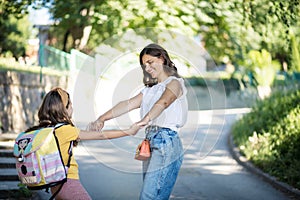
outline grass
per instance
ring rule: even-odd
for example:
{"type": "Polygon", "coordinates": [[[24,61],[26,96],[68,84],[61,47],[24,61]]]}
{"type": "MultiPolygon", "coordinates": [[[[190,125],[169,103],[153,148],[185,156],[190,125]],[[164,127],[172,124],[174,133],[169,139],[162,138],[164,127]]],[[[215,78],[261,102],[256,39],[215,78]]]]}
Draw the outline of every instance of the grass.
{"type": "Polygon", "coordinates": [[[31,73],[40,74],[41,72],[46,75],[59,76],[63,76],[67,74],[67,72],[65,71],[61,71],[45,67],[23,65],[18,62],[16,62],[14,58],[0,58],[0,71],[15,71],[20,72],[31,73]]]}

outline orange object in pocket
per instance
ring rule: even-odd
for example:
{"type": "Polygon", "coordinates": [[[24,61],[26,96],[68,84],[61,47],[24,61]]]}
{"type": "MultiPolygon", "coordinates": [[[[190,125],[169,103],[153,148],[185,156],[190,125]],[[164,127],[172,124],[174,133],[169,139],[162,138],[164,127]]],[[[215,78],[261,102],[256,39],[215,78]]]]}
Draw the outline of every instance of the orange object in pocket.
{"type": "Polygon", "coordinates": [[[139,144],[136,150],[135,159],[143,161],[148,159],[151,155],[150,150],[150,143],[148,139],[144,139],[141,144],[139,144]]]}

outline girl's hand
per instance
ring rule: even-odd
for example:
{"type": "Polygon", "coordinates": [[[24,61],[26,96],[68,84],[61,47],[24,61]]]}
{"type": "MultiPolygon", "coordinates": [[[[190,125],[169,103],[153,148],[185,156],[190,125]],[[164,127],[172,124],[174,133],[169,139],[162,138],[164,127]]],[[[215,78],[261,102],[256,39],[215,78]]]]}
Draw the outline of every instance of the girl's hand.
{"type": "Polygon", "coordinates": [[[91,131],[101,131],[104,126],[104,122],[99,120],[96,120],[96,121],[89,123],[86,130],[91,131]]]}

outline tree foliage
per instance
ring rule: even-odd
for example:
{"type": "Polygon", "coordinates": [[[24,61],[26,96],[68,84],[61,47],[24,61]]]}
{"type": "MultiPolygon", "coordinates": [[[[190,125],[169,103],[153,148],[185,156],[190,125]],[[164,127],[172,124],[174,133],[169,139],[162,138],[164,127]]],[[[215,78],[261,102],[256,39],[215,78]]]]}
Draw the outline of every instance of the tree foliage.
{"type": "Polygon", "coordinates": [[[82,49],[91,50],[105,40],[132,28],[140,34],[147,35],[147,32],[138,32],[144,30],[139,28],[158,28],[171,30],[181,32],[189,36],[200,35],[208,51],[217,62],[221,62],[223,57],[227,56],[233,61],[238,63],[252,49],[258,50],[265,49],[272,53],[273,57],[279,58],[282,62],[290,59],[288,52],[290,51],[289,32],[293,29],[299,32],[296,28],[299,24],[299,2],[295,0],[290,1],[270,0],[233,0],[229,1],[223,0],[188,0],[180,1],[172,0],[168,1],[158,0],[136,1],[129,0],[123,1],[98,0],[94,1],[88,0],[71,0],[67,2],[61,1],[56,1],[50,9],[54,19],[59,22],[55,30],[62,37],[63,45],[62,49],[67,50],[71,48],[79,48],[80,41],[83,37],[85,28],[90,26],[91,30],[88,42],[82,49]]]}
{"type": "Polygon", "coordinates": [[[283,1],[279,0],[186,0],[179,1],[177,0],[147,0],[143,1],[129,0],[71,0],[67,1],[43,0],[34,0],[30,1],[7,1],[0,6],[6,5],[10,13],[22,13],[30,5],[37,8],[44,7],[48,7],[51,14],[55,22],[50,35],[57,40],[52,40],[52,45],[66,51],[75,48],[88,53],[94,50],[95,47],[104,42],[109,38],[113,38],[131,29],[142,35],[153,34],[153,32],[147,32],[147,28],[156,28],[179,32],[191,37],[199,36],[212,57],[217,63],[222,62],[223,57],[229,57],[232,62],[240,64],[251,49],[258,50],[265,49],[271,53],[272,57],[278,59],[282,62],[290,62],[291,58],[290,51],[291,48],[290,37],[291,32],[297,38],[300,34],[299,27],[300,9],[298,0],[283,1]]]}
{"type": "Polygon", "coordinates": [[[17,18],[21,18],[25,15],[23,14],[28,14],[28,9],[27,11],[28,6],[33,2],[31,1],[13,1],[1,0],[0,9],[1,19],[1,23],[7,19],[10,15],[14,15],[17,18]]]}
{"type": "MultiPolygon", "coordinates": [[[[300,12],[299,2],[295,0],[289,1],[271,0],[233,0],[229,1],[221,0],[218,1],[210,0],[202,7],[202,11],[212,18],[210,23],[200,22],[205,27],[199,31],[204,37],[207,49],[212,53],[217,52],[215,55],[216,60],[222,60],[222,56],[226,55],[230,57],[231,60],[239,64],[244,60],[250,50],[258,50],[265,49],[270,52],[274,58],[278,59],[282,62],[290,60],[290,32],[293,31],[299,36],[299,26],[300,12]]],[[[197,4],[200,6],[203,4],[197,4]]]]}
{"type": "Polygon", "coordinates": [[[29,38],[29,29],[28,31],[29,23],[27,17],[28,2],[22,1],[11,1],[1,0],[0,9],[0,16],[1,14],[0,23],[0,54],[10,54],[16,58],[20,56],[25,56],[25,49],[27,42],[26,40],[29,38]]]}
{"type": "Polygon", "coordinates": [[[63,37],[64,45],[63,49],[77,48],[80,47],[81,40],[84,36],[85,28],[91,27],[89,39],[86,49],[92,49],[107,39],[131,29],[135,30],[141,34],[147,35],[147,32],[139,32],[139,29],[144,28],[155,28],[166,29],[183,32],[188,34],[191,36],[195,34],[199,28],[199,26],[196,22],[193,15],[195,7],[190,1],[180,1],[172,0],[168,1],[158,0],[136,1],[104,1],[72,0],[67,3],[62,1],[57,1],[50,10],[57,22],[59,22],[55,29],[61,30],[63,37]],[[71,44],[68,48],[68,36],[71,44]]]}
{"type": "Polygon", "coordinates": [[[296,34],[298,37],[300,34],[299,30],[300,22],[299,24],[300,14],[300,4],[298,0],[283,1],[279,0],[257,0],[253,1],[245,1],[243,5],[244,21],[252,27],[259,35],[261,39],[260,48],[264,48],[271,52],[273,56],[280,60],[282,62],[289,62],[289,65],[291,59],[290,55],[291,47],[291,35],[296,34]]]}

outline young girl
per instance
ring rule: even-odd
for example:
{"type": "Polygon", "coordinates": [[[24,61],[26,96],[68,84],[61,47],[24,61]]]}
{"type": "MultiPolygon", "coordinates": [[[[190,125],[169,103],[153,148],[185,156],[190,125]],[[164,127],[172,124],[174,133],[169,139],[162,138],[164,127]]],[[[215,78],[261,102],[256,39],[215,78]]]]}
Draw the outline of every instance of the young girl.
{"type": "MultiPolygon", "coordinates": [[[[69,158],[69,154],[68,152],[71,141],[75,141],[74,144],[75,147],[80,140],[101,140],[117,138],[125,136],[135,135],[139,129],[139,126],[135,125],[126,130],[105,130],[100,132],[92,131],[87,131],[81,130],[75,127],[71,120],[73,110],[69,95],[66,91],[60,88],[54,88],[46,95],[38,112],[39,123],[40,124],[27,130],[27,132],[41,128],[50,126],[54,126],[60,123],[65,123],[55,130],[56,135],[58,139],[61,152],[65,166],[67,163],[69,158]]],[[[75,160],[74,156],[71,156],[70,169],[69,167],[67,177],[67,181],[61,188],[60,185],[51,188],[52,195],[58,192],[55,197],[56,200],[62,199],[67,200],[65,199],[77,200],[82,199],[86,200],[91,198],[80,182],[79,179],[78,169],[78,165],[75,160]]]]}

